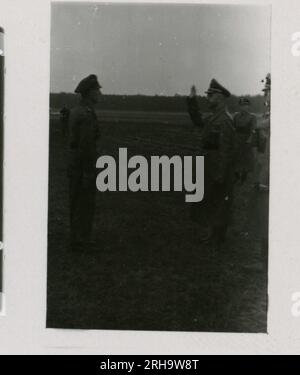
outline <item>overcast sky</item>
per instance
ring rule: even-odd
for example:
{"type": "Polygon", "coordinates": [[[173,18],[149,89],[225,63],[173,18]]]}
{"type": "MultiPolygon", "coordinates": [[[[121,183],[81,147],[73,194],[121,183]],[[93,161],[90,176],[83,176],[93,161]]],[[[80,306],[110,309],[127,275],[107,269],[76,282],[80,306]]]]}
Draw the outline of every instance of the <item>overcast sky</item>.
{"type": "Polygon", "coordinates": [[[235,95],[260,94],[263,87],[261,81],[270,70],[270,32],[271,8],[263,6],[215,5],[117,4],[77,3],[54,3],[52,7],[51,50],[51,92],[73,92],[79,80],[91,73],[97,74],[104,94],[157,94],[162,95],[187,94],[192,84],[196,84],[200,95],[207,89],[210,79],[214,77],[235,95]]]}

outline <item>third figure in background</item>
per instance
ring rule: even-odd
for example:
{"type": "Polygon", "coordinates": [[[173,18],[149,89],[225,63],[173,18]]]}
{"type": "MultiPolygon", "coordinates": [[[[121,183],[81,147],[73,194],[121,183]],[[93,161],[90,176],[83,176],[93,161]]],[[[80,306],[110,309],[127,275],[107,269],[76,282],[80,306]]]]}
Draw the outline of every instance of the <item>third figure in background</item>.
{"type": "Polygon", "coordinates": [[[249,98],[241,98],[239,101],[240,108],[240,112],[236,113],[234,117],[234,125],[236,132],[236,155],[235,172],[235,176],[236,182],[243,184],[247,180],[248,174],[254,170],[254,156],[253,143],[255,135],[257,124],[256,116],[250,112],[250,106],[251,104],[249,98]]]}

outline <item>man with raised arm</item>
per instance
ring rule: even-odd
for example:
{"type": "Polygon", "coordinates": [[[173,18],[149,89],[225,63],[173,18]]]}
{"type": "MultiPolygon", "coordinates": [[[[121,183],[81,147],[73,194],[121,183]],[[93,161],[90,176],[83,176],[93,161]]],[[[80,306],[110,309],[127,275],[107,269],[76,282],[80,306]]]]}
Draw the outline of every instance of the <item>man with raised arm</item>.
{"type": "Polygon", "coordinates": [[[233,197],[234,156],[235,154],[235,132],[232,118],[227,109],[226,105],[226,101],[231,95],[229,91],[213,78],[206,93],[209,107],[211,112],[205,115],[200,112],[197,99],[195,86],[192,87],[190,94],[187,100],[188,111],[193,122],[201,130],[201,146],[200,151],[205,157],[204,161],[205,165],[204,197],[203,201],[198,204],[194,204],[192,210],[194,219],[201,223],[200,236],[201,241],[208,241],[214,249],[219,249],[221,244],[225,239],[228,226],[233,197]]]}

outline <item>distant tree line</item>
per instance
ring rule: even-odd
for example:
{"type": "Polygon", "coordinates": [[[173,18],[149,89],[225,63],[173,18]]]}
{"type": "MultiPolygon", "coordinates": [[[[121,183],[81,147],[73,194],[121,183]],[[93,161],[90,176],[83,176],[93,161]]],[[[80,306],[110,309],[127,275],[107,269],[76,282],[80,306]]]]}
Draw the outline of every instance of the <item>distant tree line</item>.
{"type": "MultiPolygon", "coordinates": [[[[102,95],[99,103],[96,109],[109,110],[145,111],[177,112],[184,112],[187,110],[186,103],[186,97],[177,94],[174,96],[161,96],[131,95],[102,95]]],[[[65,105],[69,108],[76,106],[79,101],[79,97],[75,94],[69,93],[50,93],[50,109],[60,109],[65,105]]],[[[264,105],[265,99],[263,95],[250,96],[246,96],[251,99],[251,111],[255,113],[263,113],[265,109],[264,105]]],[[[240,96],[231,96],[228,100],[228,107],[231,112],[235,112],[239,111],[239,107],[238,103],[240,96]]],[[[208,111],[207,104],[205,98],[199,96],[198,98],[199,106],[202,111],[208,111]]]]}

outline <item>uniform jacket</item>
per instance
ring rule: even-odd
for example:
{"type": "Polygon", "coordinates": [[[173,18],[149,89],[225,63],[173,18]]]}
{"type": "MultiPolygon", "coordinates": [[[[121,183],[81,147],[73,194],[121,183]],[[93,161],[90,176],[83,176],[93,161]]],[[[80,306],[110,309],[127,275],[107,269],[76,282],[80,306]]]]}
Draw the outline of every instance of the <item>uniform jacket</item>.
{"type": "Polygon", "coordinates": [[[238,139],[242,142],[246,142],[254,133],[257,127],[257,120],[255,115],[251,113],[247,113],[239,112],[235,114],[234,119],[234,125],[238,139]]]}
{"type": "Polygon", "coordinates": [[[202,129],[202,137],[201,146],[203,154],[205,158],[205,175],[214,181],[225,183],[232,175],[235,151],[235,131],[233,125],[233,121],[231,116],[225,108],[215,113],[211,113],[205,116],[199,113],[197,99],[188,97],[187,100],[189,114],[194,124],[202,129]]]}
{"type": "Polygon", "coordinates": [[[82,103],[80,105],[71,110],[69,123],[70,139],[70,159],[69,172],[76,171],[80,171],[87,174],[94,173],[97,155],[97,140],[100,134],[99,126],[96,113],[95,113],[94,109],[82,103]]]}

